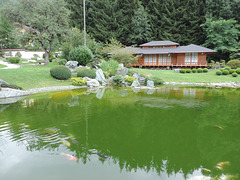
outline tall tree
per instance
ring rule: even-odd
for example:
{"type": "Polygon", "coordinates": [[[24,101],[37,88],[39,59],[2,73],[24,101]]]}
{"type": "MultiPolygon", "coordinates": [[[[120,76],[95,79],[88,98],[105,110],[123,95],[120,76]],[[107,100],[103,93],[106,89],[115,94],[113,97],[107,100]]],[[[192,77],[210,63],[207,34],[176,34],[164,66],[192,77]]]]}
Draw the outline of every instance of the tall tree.
{"type": "Polygon", "coordinates": [[[48,65],[49,61],[48,59],[50,54],[52,53],[54,47],[53,43],[63,35],[68,27],[69,16],[70,12],[66,7],[66,4],[64,0],[17,0],[19,1],[9,3],[3,7],[3,11],[6,17],[7,17],[13,22],[22,28],[25,29],[25,33],[28,33],[30,39],[40,42],[45,53],[45,65],[48,65]]]}
{"type": "Polygon", "coordinates": [[[132,44],[137,44],[137,45],[150,41],[152,38],[151,30],[150,21],[147,13],[142,5],[141,4],[137,10],[136,10],[134,15],[132,19],[131,28],[131,33],[129,36],[129,42],[134,43],[132,44]]]}

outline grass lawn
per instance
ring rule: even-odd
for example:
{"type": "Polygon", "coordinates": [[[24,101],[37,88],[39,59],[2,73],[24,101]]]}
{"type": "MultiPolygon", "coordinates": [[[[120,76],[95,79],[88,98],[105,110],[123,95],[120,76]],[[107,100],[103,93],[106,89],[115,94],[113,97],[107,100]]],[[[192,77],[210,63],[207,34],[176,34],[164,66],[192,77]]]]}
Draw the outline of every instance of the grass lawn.
{"type": "Polygon", "coordinates": [[[0,69],[0,79],[2,79],[8,83],[17,85],[21,87],[25,90],[35,88],[45,87],[56,86],[62,86],[71,85],[71,84],[70,80],[57,80],[52,77],[51,78],[50,71],[51,67],[57,65],[57,62],[52,62],[54,63],[49,63],[48,67],[43,65],[41,66],[30,65],[24,64],[24,68],[10,69],[0,69]]]}
{"type": "Polygon", "coordinates": [[[7,66],[0,64],[0,69],[3,68],[7,67],[7,66]]]}
{"type": "Polygon", "coordinates": [[[209,70],[209,72],[207,73],[189,73],[191,74],[185,73],[186,74],[178,73],[174,73],[174,71],[172,70],[156,70],[140,69],[134,68],[133,70],[138,73],[145,75],[149,75],[150,74],[154,76],[156,76],[160,78],[165,82],[183,82],[202,83],[210,83],[225,82],[234,81],[232,82],[239,81],[240,81],[240,75],[237,77],[232,77],[232,75],[231,74],[227,75],[222,75],[220,76],[216,75],[216,70],[209,70]]]}

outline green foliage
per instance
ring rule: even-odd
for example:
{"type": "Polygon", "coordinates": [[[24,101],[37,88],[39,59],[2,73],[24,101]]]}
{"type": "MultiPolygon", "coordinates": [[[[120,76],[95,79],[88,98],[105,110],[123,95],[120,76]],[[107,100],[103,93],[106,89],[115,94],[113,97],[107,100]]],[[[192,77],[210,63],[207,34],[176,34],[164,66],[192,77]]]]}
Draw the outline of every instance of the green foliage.
{"type": "Polygon", "coordinates": [[[193,71],[191,69],[187,69],[186,72],[187,73],[191,73],[193,71]]]}
{"type": "Polygon", "coordinates": [[[135,51],[136,50],[123,48],[121,49],[120,49],[116,51],[114,51],[114,52],[111,56],[112,59],[120,63],[122,63],[126,66],[128,64],[130,64],[136,62],[139,58],[139,56],[134,55],[135,51]]]}
{"type": "Polygon", "coordinates": [[[83,68],[79,69],[77,73],[77,77],[88,77],[94,79],[96,78],[96,74],[95,70],[91,69],[90,69],[83,68]]]}
{"type": "Polygon", "coordinates": [[[236,59],[228,61],[227,65],[231,67],[233,69],[239,68],[240,66],[240,60],[236,59]]]}
{"type": "Polygon", "coordinates": [[[180,72],[181,73],[186,73],[186,70],[185,69],[181,69],[180,72]]]}
{"type": "Polygon", "coordinates": [[[52,77],[57,79],[64,80],[69,79],[71,76],[71,70],[70,72],[69,68],[66,67],[61,65],[57,65],[59,66],[55,66],[50,69],[50,73],[52,77]]]}
{"type": "Polygon", "coordinates": [[[224,75],[228,75],[229,73],[229,71],[227,70],[223,70],[222,74],[224,75]]]}
{"type": "Polygon", "coordinates": [[[22,88],[14,84],[1,84],[1,87],[7,88],[16,89],[22,90],[22,88]]]}
{"type": "Polygon", "coordinates": [[[139,5],[139,8],[136,10],[132,19],[132,30],[130,35],[129,36],[129,42],[131,42],[133,44],[142,44],[146,42],[148,42],[152,39],[151,30],[150,21],[147,13],[142,5],[139,5]]]}
{"type": "Polygon", "coordinates": [[[31,60],[37,60],[37,58],[33,57],[31,57],[31,60]]]}
{"type": "Polygon", "coordinates": [[[18,51],[15,55],[15,57],[21,58],[22,56],[22,54],[18,51]]]}
{"type": "Polygon", "coordinates": [[[197,71],[198,73],[202,73],[203,71],[203,69],[202,68],[198,68],[197,71]]]}
{"type": "Polygon", "coordinates": [[[58,65],[65,65],[67,62],[67,60],[65,59],[61,59],[58,61],[58,65]]]}
{"type": "MultiPolygon", "coordinates": [[[[19,22],[14,24],[20,28],[25,28],[23,39],[24,37],[29,44],[29,39],[33,41],[37,41],[42,45],[42,49],[47,53],[52,53],[55,43],[59,42],[59,40],[66,32],[68,28],[68,24],[70,12],[66,7],[66,2],[63,0],[30,0],[32,1],[26,0],[22,0],[18,1],[10,1],[6,4],[2,10],[3,14],[9,19],[13,22],[19,22]]],[[[46,56],[45,61],[45,65],[49,64],[48,56],[46,56]]]]}
{"type": "Polygon", "coordinates": [[[197,69],[192,69],[192,73],[196,73],[197,71],[197,69]]]}
{"type": "Polygon", "coordinates": [[[0,48],[0,57],[4,57],[5,54],[1,47],[0,48]]]}
{"type": "Polygon", "coordinates": [[[239,75],[236,73],[232,73],[233,78],[234,77],[237,77],[239,75]]]}
{"type": "Polygon", "coordinates": [[[216,75],[222,75],[222,71],[221,70],[217,70],[216,73],[216,75]]]}
{"type": "Polygon", "coordinates": [[[10,57],[6,60],[8,60],[8,62],[16,64],[20,62],[20,58],[18,57],[10,57]]]}
{"type": "Polygon", "coordinates": [[[154,85],[159,85],[163,84],[164,81],[159,77],[155,76],[152,77],[148,79],[154,82],[154,85]]]}
{"type": "Polygon", "coordinates": [[[78,64],[81,65],[85,66],[88,63],[93,59],[93,55],[90,49],[84,46],[80,46],[75,48],[74,48],[70,51],[69,55],[69,59],[73,61],[78,61],[78,64]]]}
{"type": "Polygon", "coordinates": [[[225,67],[224,70],[226,70],[230,71],[231,67],[225,67]]]}
{"type": "Polygon", "coordinates": [[[109,73],[110,76],[112,76],[116,75],[116,71],[119,67],[119,65],[117,61],[111,60],[110,61],[106,61],[102,62],[100,66],[103,71],[109,73]]]}
{"type": "Polygon", "coordinates": [[[219,70],[223,72],[224,68],[220,68],[219,70]]]}
{"type": "Polygon", "coordinates": [[[127,82],[131,84],[135,81],[135,77],[134,77],[129,76],[125,78],[125,82],[127,82]]]}
{"type": "Polygon", "coordinates": [[[86,81],[81,78],[82,77],[79,77],[75,78],[71,78],[71,81],[72,85],[77,86],[82,86],[86,84],[86,81]]]}
{"type": "Polygon", "coordinates": [[[207,67],[206,69],[205,67],[203,70],[204,73],[207,73],[208,71],[207,67]]]}
{"type": "Polygon", "coordinates": [[[240,74],[240,69],[237,69],[236,72],[238,74],[240,74]]]}
{"type": "Polygon", "coordinates": [[[122,76],[120,75],[115,75],[117,76],[113,76],[113,82],[117,84],[118,85],[122,84],[122,83],[124,80],[122,76]]]}
{"type": "Polygon", "coordinates": [[[229,72],[229,74],[235,73],[236,71],[232,69],[230,69],[229,72]]]}

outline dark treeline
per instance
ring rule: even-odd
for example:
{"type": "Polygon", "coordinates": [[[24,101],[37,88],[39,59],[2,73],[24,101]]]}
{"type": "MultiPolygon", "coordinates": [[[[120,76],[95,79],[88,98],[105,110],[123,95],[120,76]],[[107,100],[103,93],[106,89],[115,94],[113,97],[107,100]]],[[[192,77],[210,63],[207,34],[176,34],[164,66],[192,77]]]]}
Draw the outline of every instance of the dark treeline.
{"type": "MultiPolygon", "coordinates": [[[[200,45],[205,43],[207,37],[206,32],[201,25],[205,23],[207,18],[208,19],[218,20],[222,18],[227,20],[233,18],[239,22],[240,18],[240,0],[159,0],[86,0],[87,24],[87,31],[98,41],[104,42],[111,38],[115,38],[126,45],[139,44],[152,40],[170,40],[178,42],[182,45],[192,44],[191,43],[200,45]]],[[[82,30],[83,28],[83,14],[82,1],[74,0],[66,0],[72,12],[71,17],[71,25],[82,30]]]]}

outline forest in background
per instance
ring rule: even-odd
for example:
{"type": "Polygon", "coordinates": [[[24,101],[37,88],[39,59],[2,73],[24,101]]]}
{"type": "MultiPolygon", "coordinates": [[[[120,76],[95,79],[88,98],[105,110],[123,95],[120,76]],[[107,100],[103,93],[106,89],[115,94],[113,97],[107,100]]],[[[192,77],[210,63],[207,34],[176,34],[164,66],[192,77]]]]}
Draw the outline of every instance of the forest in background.
{"type": "MultiPolygon", "coordinates": [[[[180,43],[180,45],[196,44],[217,50],[219,52],[212,57],[216,60],[225,59],[240,59],[240,47],[239,43],[240,31],[240,0],[152,0],[86,0],[86,18],[87,32],[90,37],[100,43],[110,42],[110,39],[116,39],[126,46],[133,45],[138,45],[153,40],[169,40],[180,43]]],[[[71,28],[73,27],[83,31],[83,1],[75,0],[65,0],[67,7],[71,12],[69,22],[71,28]]],[[[9,32],[12,26],[3,18],[1,18],[0,25],[0,36],[1,44],[7,44],[6,39],[6,24],[9,32]],[[3,33],[5,27],[5,34],[3,33]]],[[[13,41],[8,47],[15,46],[13,41]]]]}

